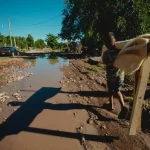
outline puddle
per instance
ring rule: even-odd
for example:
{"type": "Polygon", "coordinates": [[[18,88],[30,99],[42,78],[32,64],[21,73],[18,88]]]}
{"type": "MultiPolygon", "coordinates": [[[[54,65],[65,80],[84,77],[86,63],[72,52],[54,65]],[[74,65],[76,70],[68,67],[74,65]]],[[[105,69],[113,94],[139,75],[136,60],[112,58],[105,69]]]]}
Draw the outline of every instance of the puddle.
{"type": "Polygon", "coordinates": [[[62,78],[63,72],[61,72],[60,68],[69,64],[69,60],[68,60],[65,58],[59,57],[54,55],[46,54],[42,54],[44,55],[37,56],[35,59],[31,58],[24,58],[24,62],[25,63],[14,66],[8,69],[11,71],[2,76],[0,76],[0,86],[2,87],[8,84],[16,81],[20,79],[21,80],[25,74],[26,73],[33,73],[33,75],[29,78],[28,78],[32,84],[39,83],[42,85],[42,83],[46,83],[47,87],[49,83],[50,86],[53,83],[55,85],[54,83],[59,81],[62,78]]]}

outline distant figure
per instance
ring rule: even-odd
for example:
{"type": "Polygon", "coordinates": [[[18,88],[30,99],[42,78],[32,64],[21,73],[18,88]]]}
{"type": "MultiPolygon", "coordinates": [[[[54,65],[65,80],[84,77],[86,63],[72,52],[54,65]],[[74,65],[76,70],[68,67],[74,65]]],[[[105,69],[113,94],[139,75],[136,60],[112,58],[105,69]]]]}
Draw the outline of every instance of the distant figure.
{"type": "Polygon", "coordinates": [[[121,104],[121,110],[122,110],[120,114],[120,118],[124,118],[127,117],[128,110],[126,106],[125,108],[125,104],[124,101],[123,96],[120,90],[121,90],[123,84],[124,78],[124,72],[117,68],[116,68],[113,66],[115,59],[119,52],[119,50],[115,48],[115,44],[116,40],[114,35],[111,31],[104,36],[104,40],[105,46],[109,49],[103,53],[102,61],[106,66],[107,82],[109,97],[110,107],[112,111],[114,109],[113,102],[113,96],[116,94],[118,97],[121,104]]]}

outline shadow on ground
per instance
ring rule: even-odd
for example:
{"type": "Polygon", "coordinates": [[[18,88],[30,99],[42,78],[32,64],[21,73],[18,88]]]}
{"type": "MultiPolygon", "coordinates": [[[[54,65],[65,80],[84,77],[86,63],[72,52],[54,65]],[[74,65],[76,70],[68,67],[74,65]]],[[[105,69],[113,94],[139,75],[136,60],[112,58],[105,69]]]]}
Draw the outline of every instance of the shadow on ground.
{"type": "MultiPolygon", "coordinates": [[[[20,105],[20,108],[16,111],[9,117],[5,123],[0,125],[0,140],[9,135],[17,134],[22,131],[49,135],[58,136],[76,139],[81,140],[81,136],[79,133],[65,132],[66,131],[50,130],[37,128],[29,127],[31,123],[39,113],[45,109],[57,110],[59,111],[63,110],[80,109],[85,109],[92,112],[97,115],[100,120],[109,121],[111,120],[102,116],[93,108],[97,106],[95,106],[76,104],[55,104],[44,102],[48,99],[51,98],[60,92],[60,88],[50,88],[44,87],[34,93],[26,102],[13,102],[9,103],[13,106],[17,106],[20,105]]],[[[109,142],[119,139],[119,137],[113,136],[102,136],[86,134],[82,135],[88,140],[94,141],[109,142]]]]}

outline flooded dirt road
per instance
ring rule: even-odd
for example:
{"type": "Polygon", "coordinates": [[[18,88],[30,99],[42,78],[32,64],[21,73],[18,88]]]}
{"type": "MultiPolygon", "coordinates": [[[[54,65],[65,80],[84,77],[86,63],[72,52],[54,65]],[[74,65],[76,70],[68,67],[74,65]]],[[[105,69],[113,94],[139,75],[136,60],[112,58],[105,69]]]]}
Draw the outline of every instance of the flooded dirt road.
{"type": "Polygon", "coordinates": [[[86,120],[88,119],[88,113],[84,110],[77,110],[76,113],[80,113],[82,114],[75,118],[75,109],[69,110],[67,109],[67,105],[69,101],[67,94],[61,93],[60,81],[63,76],[63,72],[59,69],[64,66],[69,64],[68,60],[59,57],[53,58],[48,57],[50,56],[41,56],[35,59],[26,59],[24,64],[21,66],[11,68],[14,70],[18,70],[24,73],[34,73],[31,75],[23,78],[22,80],[13,82],[9,84],[7,83],[4,87],[0,89],[0,93],[6,92],[7,98],[5,101],[0,104],[0,150],[64,150],[82,150],[83,148],[81,143],[82,139],[81,135],[76,132],[76,128],[80,127],[82,125],[86,124],[86,120]],[[31,66],[29,67],[23,67],[25,66],[31,66]]]}
{"type": "MultiPolygon", "coordinates": [[[[128,136],[129,120],[119,120],[118,115],[121,109],[119,101],[115,98],[114,103],[115,111],[113,112],[109,111],[108,106],[108,93],[106,90],[106,73],[103,64],[93,65],[86,61],[89,59],[82,59],[72,54],[68,55],[64,54],[59,57],[55,54],[52,55],[43,55],[39,56],[35,59],[31,59],[23,58],[25,60],[12,63],[11,68],[5,67],[4,73],[0,75],[1,84],[5,87],[0,88],[0,150],[50,150],[111,150],[109,149],[124,150],[128,149],[131,150],[150,150],[149,140],[150,142],[149,127],[149,121],[143,121],[142,124],[147,122],[147,126],[142,126],[145,132],[141,132],[134,136],[128,136]],[[69,57],[66,60],[64,56],[69,57]]],[[[125,89],[123,92],[128,96],[130,87],[128,87],[128,93],[125,89]]],[[[126,104],[128,104],[130,100],[125,100],[126,104]]]]}

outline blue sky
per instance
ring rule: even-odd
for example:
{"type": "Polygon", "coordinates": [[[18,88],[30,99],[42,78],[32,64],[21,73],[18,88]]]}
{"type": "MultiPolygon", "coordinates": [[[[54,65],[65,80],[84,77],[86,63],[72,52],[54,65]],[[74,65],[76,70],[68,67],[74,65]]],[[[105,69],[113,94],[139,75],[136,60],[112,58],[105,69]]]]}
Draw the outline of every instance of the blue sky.
{"type": "Polygon", "coordinates": [[[28,37],[26,36],[30,33],[34,38],[36,40],[40,38],[45,40],[46,36],[46,34],[51,33],[55,35],[59,34],[60,33],[62,20],[62,10],[63,10],[65,6],[64,4],[64,0],[0,0],[0,32],[5,35],[9,35],[8,28],[8,17],[11,21],[12,36],[23,36],[28,37]],[[38,25],[34,25],[32,24],[37,24],[46,21],[45,23],[42,23],[38,25]]]}

